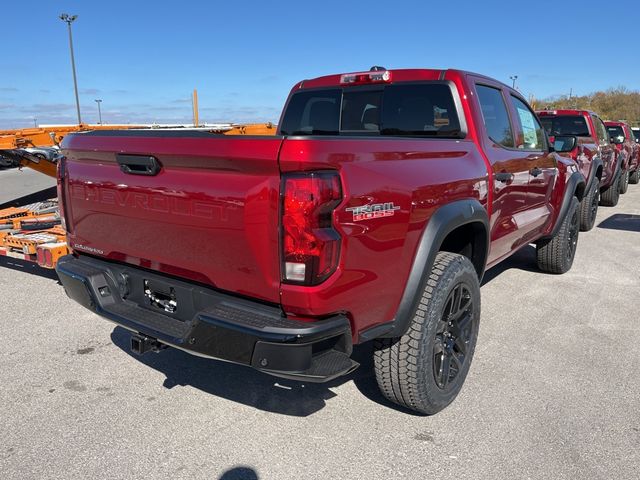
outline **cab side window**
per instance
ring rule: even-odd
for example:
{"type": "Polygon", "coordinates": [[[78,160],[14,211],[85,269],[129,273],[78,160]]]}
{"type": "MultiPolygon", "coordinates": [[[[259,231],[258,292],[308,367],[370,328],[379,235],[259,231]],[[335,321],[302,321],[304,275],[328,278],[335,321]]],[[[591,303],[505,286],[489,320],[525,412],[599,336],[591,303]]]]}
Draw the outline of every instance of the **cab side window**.
{"type": "Polygon", "coordinates": [[[596,131],[596,135],[601,146],[607,145],[610,143],[608,133],[601,119],[595,115],[592,115],[592,120],[594,124],[596,131]]]}
{"type": "Polygon", "coordinates": [[[515,147],[513,131],[511,126],[507,108],[503,98],[501,90],[491,87],[483,85],[476,85],[476,88],[484,122],[486,128],[490,139],[499,144],[506,147],[511,148],[515,147]]]}
{"type": "Polygon", "coordinates": [[[525,150],[543,150],[545,147],[545,138],[542,127],[535,115],[525,103],[515,96],[511,95],[511,101],[517,113],[517,119],[519,124],[522,137],[518,139],[516,147],[525,150]]]}

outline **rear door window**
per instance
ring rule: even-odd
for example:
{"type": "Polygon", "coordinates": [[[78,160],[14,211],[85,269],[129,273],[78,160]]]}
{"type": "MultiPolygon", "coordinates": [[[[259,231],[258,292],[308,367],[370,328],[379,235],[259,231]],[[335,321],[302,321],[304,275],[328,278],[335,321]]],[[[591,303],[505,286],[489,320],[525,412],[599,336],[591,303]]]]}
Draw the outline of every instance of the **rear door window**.
{"type": "Polygon", "coordinates": [[[515,147],[513,131],[511,125],[506,105],[501,90],[499,89],[483,85],[476,85],[479,100],[483,118],[487,132],[491,140],[503,146],[511,148],[515,147]]]}
{"type": "Polygon", "coordinates": [[[282,122],[281,131],[282,135],[371,135],[461,138],[463,134],[450,85],[443,83],[427,82],[418,84],[398,84],[381,87],[373,86],[300,92],[293,95],[289,102],[282,122]]]}

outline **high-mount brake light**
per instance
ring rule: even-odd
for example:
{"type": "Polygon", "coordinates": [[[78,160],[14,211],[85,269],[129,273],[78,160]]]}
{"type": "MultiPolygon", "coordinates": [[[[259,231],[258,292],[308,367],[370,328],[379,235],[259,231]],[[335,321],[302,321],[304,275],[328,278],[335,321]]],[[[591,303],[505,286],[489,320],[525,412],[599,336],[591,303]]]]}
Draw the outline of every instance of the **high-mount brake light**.
{"type": "Polygon", "coordinates": [[[341,75],[340,82],[342,84],[351,85],[373,83],[385,83],[391,81],[391,72],[387,70],[375,70],[377,71],[362,72],[345,74],[341,75]]]}
{"type": "Polygon", "coordinates": [[[314,172],[288,175],[283,179],[282,233],[283,282],[304,285],[316,285],[327,279],[337,268],[340,251],[340,234],[333,228],[332,219],[334,210],[342,200],[342,189],[339,175],[335,172],[314,172]]]}

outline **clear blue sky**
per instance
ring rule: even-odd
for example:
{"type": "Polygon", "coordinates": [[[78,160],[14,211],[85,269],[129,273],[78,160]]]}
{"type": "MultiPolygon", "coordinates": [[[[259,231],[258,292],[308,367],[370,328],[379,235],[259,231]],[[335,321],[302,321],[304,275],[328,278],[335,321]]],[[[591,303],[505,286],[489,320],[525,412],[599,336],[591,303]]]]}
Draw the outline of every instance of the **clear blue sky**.
{"type": "Polygon", "coordinates": [[[1,44],[3,67],[0,76],[0,128],[16,128],[41,123],[75,123],[75,110],[66,25],[58,17],[61,12],[79,15],[73,27],[82,116],[85,122],[97,122],[96,98],[102,99],[104,122],[191,122],[190,93],[195,86],[199,93],[201,121],[277,121],[288,91],[296,81],[325,74],[369,69],[372,64],[389,68],[442,67],[469,69],[509,82],[509,76],[517,73],[520,91],[541,98],[568,93],[570,88],[578,95],[622,85],[634,90],[640,88],[640,63],[638,59],[640,8],[637,1],[622,0],[612,3],[568,0],[517,2],[479,1],[355,2],[326,0],[321,2],[253,1],[65,1],[3,1],[1,44]]]}

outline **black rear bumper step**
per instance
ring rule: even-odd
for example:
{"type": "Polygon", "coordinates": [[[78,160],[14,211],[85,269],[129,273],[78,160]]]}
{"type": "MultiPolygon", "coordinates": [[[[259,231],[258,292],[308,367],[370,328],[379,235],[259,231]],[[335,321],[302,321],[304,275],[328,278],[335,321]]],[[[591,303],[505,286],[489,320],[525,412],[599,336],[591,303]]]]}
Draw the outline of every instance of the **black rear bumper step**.
{"type": "MultiPolygon", "coordinates": [[[[85,307],[133,332],[150,345],[158,344],[172,346],[197,355],[221,359],[250,366],[273,375],[310,382],[324,382],[349,373],[359,365],[350,358],[352,351],[350,324],[345,315],[337,315],[323,320],[308,322],[296,321],[283,317],[279,308],[224,294],[211,289],[136,268],[83,256],[79,257],[69,255],[58,260],[56,270],[68,296],[85,307]],[[147,292],[150,284],[158,290],[160,296],[173,299],[177,307],[163,311],[147,292]]],[[[152,349],[138,343],[136,347],[139,354],[152,349]]]]}

